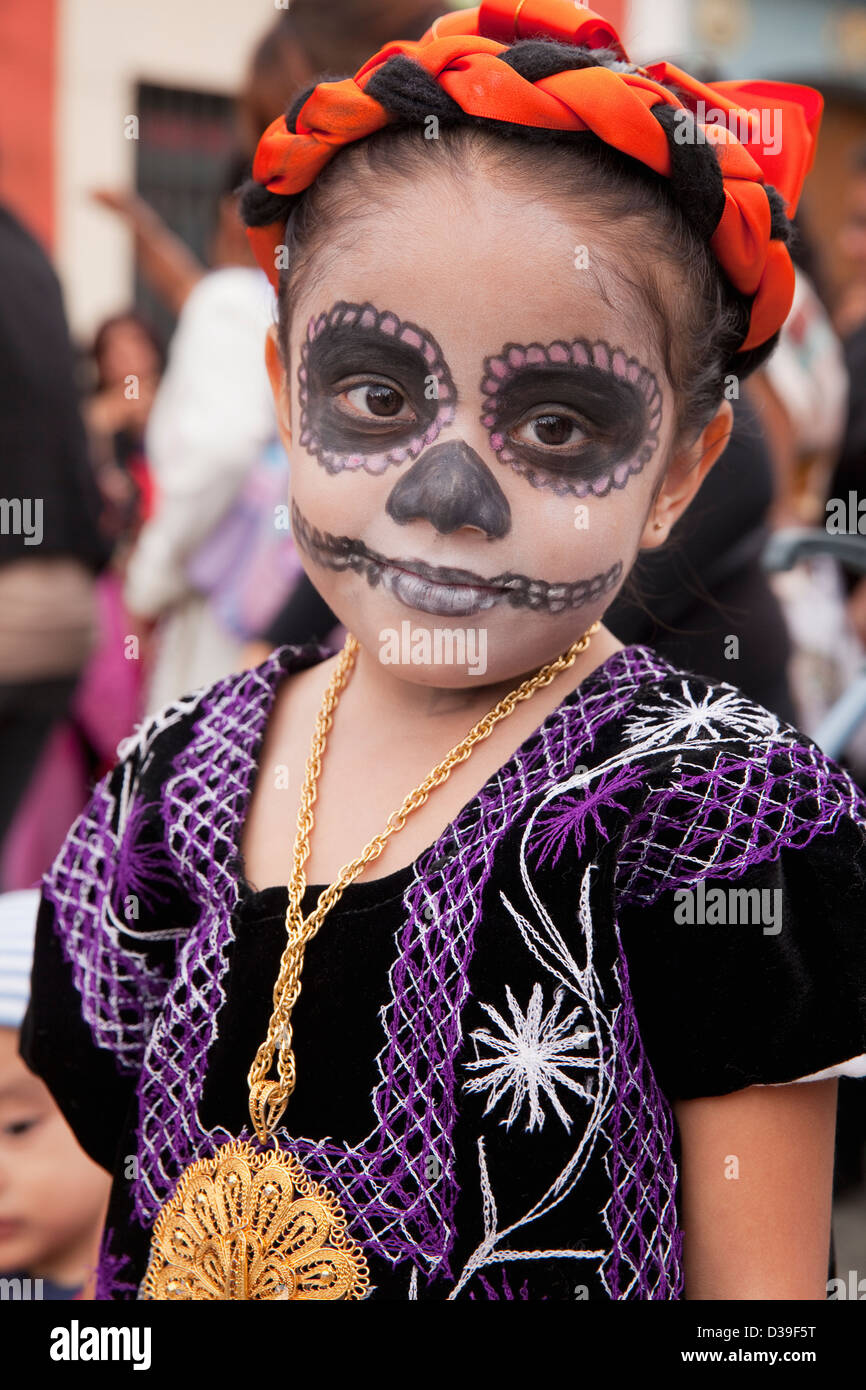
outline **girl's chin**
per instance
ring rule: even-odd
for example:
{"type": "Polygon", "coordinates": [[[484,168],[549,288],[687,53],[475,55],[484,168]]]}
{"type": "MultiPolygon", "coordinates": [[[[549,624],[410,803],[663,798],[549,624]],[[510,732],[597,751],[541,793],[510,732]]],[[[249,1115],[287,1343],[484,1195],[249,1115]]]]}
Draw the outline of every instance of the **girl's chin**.
{"type": "Polygon", "coordinates": [[[363,647],[385,672],[397,679],[420,686],[465,690],[512,681],[516,683],[561,654],[580,636],[585,627],[562,624],[559,636],[553,626],[546,641],[527,646],[525,614],[522,621],[501,625],[468,620],[436,620],[423,613],[404,615],[398,612],[378,626],[368,620],[351,629],[363,647]]]}

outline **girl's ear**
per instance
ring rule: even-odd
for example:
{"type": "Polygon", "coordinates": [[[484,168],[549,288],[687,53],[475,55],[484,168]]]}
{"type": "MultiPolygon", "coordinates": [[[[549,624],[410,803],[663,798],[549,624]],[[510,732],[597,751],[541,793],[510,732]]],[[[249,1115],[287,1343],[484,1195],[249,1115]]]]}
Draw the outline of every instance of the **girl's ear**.
{"type": "Polygon", "coordinates": [[[270,325],[266,336],[265,353],[266,365],[274,400],[279,434],[284,447],[288,453],[291,447],[292,436],[291,415],[291,403],[288,379],[280,350],[276,325],[270,325]]]}
{"type": "Polygon", "coordinates": [[[676,522],[690,504],[710,469],[726,448],[733,426],[733,411],[729,401],[724,400],[711,420],[692,444],[675,452],[669,463],[647,518],[640,544],[640,549],[654,549],[663,544],[676,522]]]}

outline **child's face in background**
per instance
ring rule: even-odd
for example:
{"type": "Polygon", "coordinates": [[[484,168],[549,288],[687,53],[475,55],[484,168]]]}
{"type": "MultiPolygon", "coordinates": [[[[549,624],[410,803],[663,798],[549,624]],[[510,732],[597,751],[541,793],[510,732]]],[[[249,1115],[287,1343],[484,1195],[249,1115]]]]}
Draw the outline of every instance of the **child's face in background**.
{"type": "Polygon", "coordinates": [[[31,1276],[48,1278],[71,1288],[83,1284],[95,1262],[101,1225],[110,1184],[110,1177],[84,1154],[42,1081],[28,1070],[18,1054],[18,1031],[5,1027],[0,1028],[0,1274],[22,1271],[31,1276]]]}
{"type": "MultiPolygon", "coordinates": [[[[674,441],[674,405],[649,312],[631,284],[624,250],[618,267],[615,229],[604,235],[536,200],[519,200],[473,173],[472,188],[436,177],[396,194],[344,242],[323,248],[295,302],[289,350],[287,440],[290,453],[293,531],[307,571],[326,601],[367,650],[382,657],[390,632],[445,629],[484,634],[486,681],[504,680],[549,661],[604,614],[644,545],[660,543],[676,516],[657,529],[647,520],[674,441]]],[[[480,682],[464,666],[420,663],[397,661],[400,676],[417,683],[456,687],[480,682]]]]}

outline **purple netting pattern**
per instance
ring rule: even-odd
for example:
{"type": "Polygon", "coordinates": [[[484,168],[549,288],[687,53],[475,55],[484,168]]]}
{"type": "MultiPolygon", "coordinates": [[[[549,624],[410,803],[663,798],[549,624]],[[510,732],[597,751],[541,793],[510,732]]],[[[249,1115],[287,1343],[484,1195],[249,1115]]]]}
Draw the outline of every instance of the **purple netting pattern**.
{"type": "Polygon", "coordinates": [[[128,925],[121,915],[124,898],[117,890],[116,869],[126,853],[125,840],[130,813],[133,778],[128,762],[98,783],[87,810],[76,820],[43,883],[44,895],[54,906],[56,928],[82,1002],[82,1013],[97,1046],[111,1051],[121,1072],[136,1074],[142,1065],[148,1035],[168,984],[162,972],[149,966],[147,958],[119,940],[128,925]]]}
{"type": "Polygon", "coordinates": [[[804,849],[816,836],[831,833],[843,816],[864,817],[863,796],[844,771],[829,762],[819,749],[792,741],[774,745],[751,757],[719,750],[711,767],[692,764],[686,751],[682,756],[680,777],[649,800],[641,815],[635,818],[618,861],[618,888],[622,902],[651,904],[665,891],[708,877],[736,877],[757,864],[778,859],[784,849],[804,849]]]}
{"type": "Polygon", "coordinates": [[[677,1170],[672,1156],[673,1120],[670,1108],[660,1091],[645,1056],[630,995],[626,963],[622,956],[616,969],[623,1001],[618,1011],[613,1032],[614,1100],[610,1118],[610,1149],[605,1161],[613,1191],[602,1215],[612,1241],[610,1253],[601,1264],[601,1276],[612,1299],[670,1300],[682,1297],[682,1234],[679,1228],[676,1207],[677,1170]]]}

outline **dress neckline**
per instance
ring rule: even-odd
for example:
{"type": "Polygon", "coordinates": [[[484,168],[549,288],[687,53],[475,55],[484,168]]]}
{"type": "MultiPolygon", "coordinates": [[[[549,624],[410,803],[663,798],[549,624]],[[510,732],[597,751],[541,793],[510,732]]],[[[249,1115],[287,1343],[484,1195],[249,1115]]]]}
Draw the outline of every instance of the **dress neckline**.
{"type": "MultiPolygon", "coordinates": [[[[578,704],[598,686],[613,685],[621,668],[636,667],[636,683],[641,683],[649,674],[658,678],[660,665],[668,670],[668,663],[650,648],[642,644],[628,644],[613,653],[586,675],[581,684],[569,692],[527,736],[506,760],[466,802],[433,842],[427,846],[408,864],[380,877],[350,884],[333,910],[365,911],[369,908],[383,906],[400,897],[416,877],[419,866],[452,831],[454,827],[480,811],[480,806],[498,778],[515,767],[526,753],[556,721],[563,709],[578,704]]],[[[282,681],[289,676],[331,658],[337,653],[314,642],[300,646],[281,646],[271,653],[258,670],[270,686],[266,715],[249,748],[252,770],[243,792],[243,801],[238,820],[238,837],[235,849],[240,891],[239,903],[245,910],[261,908],[267,915],[277,915],[281,903],[283,912],[287,901],[287,885],[278,884],[256,889],[247,881],[240,848],[247,816],[259,770],[259,762],[267,731],[269,718],[282,681]]],[[[302,903],[304,912],[309,912],[327,884],[307,885],[302,903]]]]}

